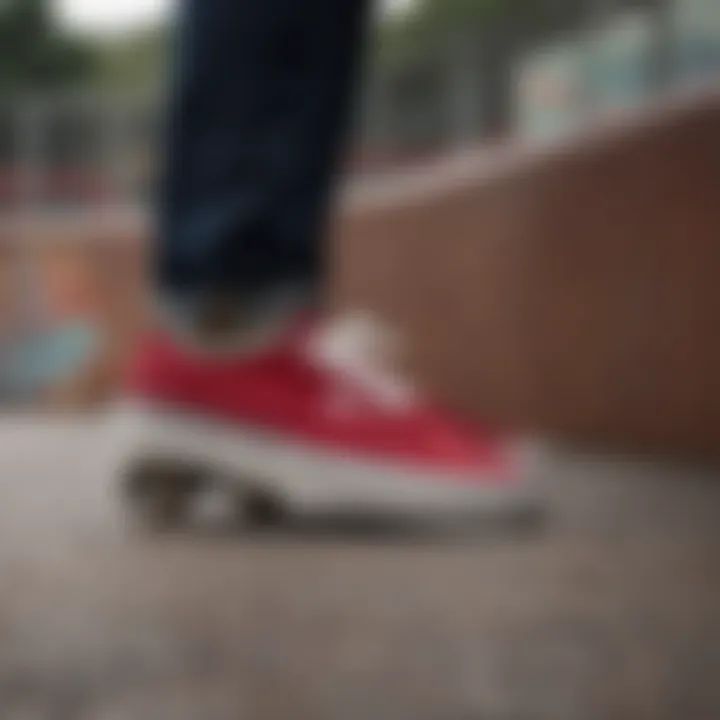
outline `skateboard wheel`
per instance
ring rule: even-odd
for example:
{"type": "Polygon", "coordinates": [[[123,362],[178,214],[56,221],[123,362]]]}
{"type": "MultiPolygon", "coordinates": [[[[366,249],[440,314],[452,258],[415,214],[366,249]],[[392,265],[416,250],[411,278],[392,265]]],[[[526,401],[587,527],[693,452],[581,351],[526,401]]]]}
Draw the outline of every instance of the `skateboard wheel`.
{"type": "Polygon", "coordinates": [[[202,472],[190,465],[173,461],[154,459],[143,459],[132,464],[126,472],[123,485],[123,494],[135,521],[139,522],[144,528],[156,531],[171,530],[181,527],[189,520],[194,502],[202,487],[202,472]]]}
{"type": "Polygon", "coordinates": [[[274,528],[283,524],[288,516],[288,510],[284,502],[278,497],[272,493],[255,489],[245,490],[237,495],[236,502],[236,513],[238,518],[242,523],[254,528],[274,528]]]}

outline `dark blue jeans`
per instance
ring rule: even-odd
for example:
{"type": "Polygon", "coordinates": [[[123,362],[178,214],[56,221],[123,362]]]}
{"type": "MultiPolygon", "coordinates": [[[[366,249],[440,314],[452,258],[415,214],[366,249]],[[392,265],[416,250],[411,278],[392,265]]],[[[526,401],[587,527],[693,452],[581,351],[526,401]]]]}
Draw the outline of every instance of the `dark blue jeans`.
{"type": "Polygon", "coordinates": [[[177,52],[167,134],[167,151],[162,184],[158,267],[161,290],[174,297],[217,292],[251,298],[289,285],[315,288],[322,274],[328,206],[351,107],[369,0],[182,0],[180,12],[177,52]]]}

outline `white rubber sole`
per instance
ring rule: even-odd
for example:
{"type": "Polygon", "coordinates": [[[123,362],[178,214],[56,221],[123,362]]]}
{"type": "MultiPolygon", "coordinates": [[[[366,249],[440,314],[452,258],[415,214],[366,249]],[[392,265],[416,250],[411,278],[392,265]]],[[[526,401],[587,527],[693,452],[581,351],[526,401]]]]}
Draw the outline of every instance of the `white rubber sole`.
{"type": "Polygon", "coordinates": [[[401,464],[372,461],[307,448],[303,445],[261,432],[192,416],[183,412],[139,404],[124,406],[114,417],[114,434],[122,439],[118,471],[125,474],[139,464],[155,461],[200,469],[204,486],[228,489],[239,498],[261,496],[273,501],[289,517],[347,514],[368,517],[437,521],[456,519],[502,519],[538,509],[539,497],[525,453],[518,448],[517,460],[522,481],[507,484],[428,470],[405,468],[401,464]]]}

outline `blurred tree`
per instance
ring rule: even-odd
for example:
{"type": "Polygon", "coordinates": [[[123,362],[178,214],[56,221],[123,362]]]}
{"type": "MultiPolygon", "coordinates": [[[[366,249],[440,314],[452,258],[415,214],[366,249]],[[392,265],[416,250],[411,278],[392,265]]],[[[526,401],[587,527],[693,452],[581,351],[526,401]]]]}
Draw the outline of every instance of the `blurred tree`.
{"type": "Polygon", "coordinates": [[[103,84],[111,87],[116,91],[139,94],[150,94],[158,90],[164,80],[168,57],[169,32],[167,27],[156,27],[128,36],[105,42],[100,49],[98,80],[103,84]]]}
{"type": "Polygon", "coordinates": [[[512,99],[512,76],[514,61],[526,47],[566,28],[576,26],[587,12],[591,0],[419,0],[410,12],[387,23],[381,31],[379,76],[391,76],[414,64],[428,62],[444,66],[448,94],[445,101],[453,118],[451,133],[459,143],[481,132],[486,135],[503,134],[510,126],[512,99]]]}
{"type": "Polygon", "coordinates": [[[57,29],[53,21],[49,0],[0,0],[0,93],[4,96],[15,93],[64,87],[75,84],[89,77],[93,73],[95,53],[90,45],[77,39],[64,36],[57,29]]]}
{"type": "Polygon", "coordinates": [[[516,59],[526,50],[555,36],[587,26],[623,8],[644,8],[656,11],[658,31],[658,68],[668,64],[667,52],[672,0],[419,0],[405,15],[394,17],[381,28],[379,74],[386,77],[418,62],[446,63],[450,105],[455,105],[456,134],[461,142],[480,132],[491,135],[504,133],[510,127],[512,104],[512,75],[516,59]]]}

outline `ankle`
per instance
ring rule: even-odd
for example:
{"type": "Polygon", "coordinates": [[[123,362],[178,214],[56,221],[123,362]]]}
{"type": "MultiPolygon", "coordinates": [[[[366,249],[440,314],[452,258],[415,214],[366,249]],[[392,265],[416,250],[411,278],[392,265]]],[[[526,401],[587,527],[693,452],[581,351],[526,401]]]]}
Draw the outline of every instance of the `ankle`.
{"type": "Polygon", "coordinates": [[[270,345],[296,322],[297,318],[312,309],[313,303],[309,301],[309,293],[288,289],[252,298],[220,292],[199,296],[165,297],[158,303],[156,320],[175,337],[200,349],[211,352],[253,352],[270,345]]]}

